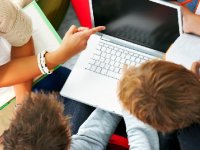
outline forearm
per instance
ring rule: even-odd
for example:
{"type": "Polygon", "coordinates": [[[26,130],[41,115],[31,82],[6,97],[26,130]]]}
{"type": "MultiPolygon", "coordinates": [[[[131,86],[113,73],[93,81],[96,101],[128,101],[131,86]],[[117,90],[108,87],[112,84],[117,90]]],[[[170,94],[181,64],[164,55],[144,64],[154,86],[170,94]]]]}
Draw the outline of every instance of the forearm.
{"type": "MultiPolygon", "coordinates": [[[[37,56],[26,56],[28,57],[24,57],[11,60],[10,62],[4,65],[0,66],[0,75],[1,73],[0,80],[0,87],[10,86],[21,83],[29,81],[36,77],[40,75],[41,73],[38,67],[37,58],[37,56]]],[[[51,69],[62,63],[63,63],[69,59],[70,59],[71,56],[67,54],[66,52],[64,56],[62,51],[58,48],[58,49],[52,52],[47,53],[45,56],[46,63],[48,68],[51,69]]],[[[31,48],[31,44],[33,47],[33,42],[32,40],[27,43],[28,45],[27,47],[31,48]]]]}
{"type": "Polygon", "coordinates": [[[159,150],[159,143],[158,136],[156,130],[149,126],[145,124],[139,120],[134,116],[133,116],[127,112],[125,112],[124,110],[123,115],[125,121],[127,134],[128,135],[128,139],[130,147],[131,150],[159,150]]]}
{"type": "Polygon", "coordinates": [[[108,143],[110,136],[112,135],[116,128],[118,124],[121,119],[122,118],[118,116],[108,112],[104,111],[100,109],[96,109],[83,124],[80,128],[77,134],[72,137],[72,140],[71,149],[92,149],[105,149],[108,143]]]}
{"type": "MultiPolygon", "coordinates": [[[[11,60],[13,60],[19,58],[23,58],[29,56],[33,56],[34,54],[34,47],[33,43],[32,38],[31,38],[28,43],[23,46],[19,47],[12,47],[11,54],[11,60]]],[[[28,94],[31,90],[32,88],[32,84],[33,80],[31,78],[31,80],[18,84],[14,85],[15,94],[16,96],[16,102],[17,104],[21,104],[23,101],[23,99],[24,95],[28,94]]]]}
{"type": "Polygon", "coordinates": [[[191,26],[191,32],[195,34],[200,36],[200,16],[199,15],[195,15],[193,18],[193,22],[191,26]]]}

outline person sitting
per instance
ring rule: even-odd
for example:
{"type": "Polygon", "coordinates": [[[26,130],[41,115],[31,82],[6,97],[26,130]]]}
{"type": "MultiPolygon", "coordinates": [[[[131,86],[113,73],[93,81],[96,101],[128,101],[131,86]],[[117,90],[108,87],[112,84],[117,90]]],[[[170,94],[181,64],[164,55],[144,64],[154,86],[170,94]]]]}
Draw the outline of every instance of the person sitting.
{"type": "MultiPolygon", "coordinates": [[[[104,111],[98,108],[94,110],[87,120],[82,124],[77,134],[71,136],[69,118],[63,114],[64,107],[59,97],[55,94],[36,93],[32,93],[24,99],[23,105],[16,111],[15,117],[12,120],[9,128],[4,133],[1,138],[1,141],[5,150],[23,150],[27,149],[32,150],[47,150],[51,149],[56,150],[64,150],[68,149],[75,150],[102,150],[106,149],[110,137],[114,132],[121,118],[120,116],[104,111]]],[[[130,149],[135,150],[145,149],[146,150],[159,150],[158,137],[156,131],[149,126],[145,124],[138,120],[127,112],[124,111],[124,115],[126,124],[128,137],[129,139],[130,149]]]]}
{"type": "MultiPolygon", "coordinates": [[[[50,52],[43,50],[37,55],[35,55],[35,51],[34,44],[32,36],[32,23],[30,18],[21,9],[19,5],[25,6],[30,0],[14,0],[17,2],[23,2],[17,5],[11,0],[0,0],[0,68],[0,101],[8,96],[8,100],[12,99],[9,94],[15,92],[16,98],[15,105],[16,109],[23,103],[24,95],[32,91],[55,91],[59,93],[70,73],[70,70],[64,67],[60,67],[52,72],[55,67],[65,62],[78,53],[85,49],[87,45],[87,42],[90,36],[95,33],[105,29],[105,27],[98,27],[90,29],[89,28],[79,27],[72,25],[68,31],[65,35],[60,46],[55,50],[50,52]],[[46,77],[33,85],[33,79],[43,74],[48,74],[46,73],[51,73],[46,77]],[[41,55],[45,61],[45,72],[41,66],[41,60],[36,58],[41,55]]],[[[65,98],[65,102],[66,106],[65,114],[73,115],[72,123],[74,124],[72,133],[76,133],[77,132],[79,125],[81,125],[93,110],[94,109],[90,107],[81,103],[76,102],[69,99],[65,98]],[[78,120],[76,119],[81,113],[83,117],[78,120]]],[[[7,121],[11,118],[3,118],[7,121]]],[[[5,127],[1,125],[1,130],[5,127]]]]}
{"type": "Polygon", "coordinates": [[[176,132],[176,135],[178,138],[181,150],[194,150],[199,149],[200,129],[200,92],[199,71],[196,75],[200,62],[194,64],[192,68],[193,73],[182,66],[173,63],[160,60],[154,60],[145,63],[138,67],[131,67],[126,70],[120,82],[119,87],[119,97],[123,105],[131,114],[135,116],[143,122],[148,124],[157,130],[163,133],[167,133],[176,132]]]}

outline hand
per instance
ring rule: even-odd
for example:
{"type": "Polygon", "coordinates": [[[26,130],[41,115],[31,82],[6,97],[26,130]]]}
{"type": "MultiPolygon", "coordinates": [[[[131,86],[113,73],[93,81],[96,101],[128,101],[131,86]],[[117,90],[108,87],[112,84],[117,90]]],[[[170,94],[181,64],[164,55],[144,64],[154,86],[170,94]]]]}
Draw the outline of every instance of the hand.
{"type": "Polygon", "coordinates": [[[199,73],[200,67],[200,61],[197,61],[193,63],[191,69],[191,70],[200,80],[200,71],[199,73]]]}
{"type": "Polygon", "coordinates": [[[90,36],[95,33],[106,29],[105,28],[104,26],[101,26],[94,28],[91,29],[82,27],[78,28],[75,26],[73,24],[65,35],[63,39],[63,41],[61,45],[60,49],[69,56],[71,57],[77,54],[86,48],[87,44],[87,42],[90,36]]]}
{"type": "Polygon", "coordinates": [[[200,35],[200,25],[199,27],[200,21],[200,16],[193,13],[186,7],[182,7],[183,19],[183,31],[186,33],[192,33],[198,35],[200,35]]]}

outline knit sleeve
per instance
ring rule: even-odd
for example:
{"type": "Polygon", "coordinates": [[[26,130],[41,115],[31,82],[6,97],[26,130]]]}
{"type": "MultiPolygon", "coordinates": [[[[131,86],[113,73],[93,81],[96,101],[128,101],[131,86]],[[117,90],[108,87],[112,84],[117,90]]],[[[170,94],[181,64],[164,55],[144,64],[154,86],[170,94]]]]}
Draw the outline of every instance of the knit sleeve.
{"type": "Polygon", "coordinates": [[[12,46],[14,46],[18,47],[23,45],[27,43],[29,40],[32,34],[32,23],[30,18],[16,6],[9,0],[0,0],[0,36],[1,36],[7,40],[12,46]]]}

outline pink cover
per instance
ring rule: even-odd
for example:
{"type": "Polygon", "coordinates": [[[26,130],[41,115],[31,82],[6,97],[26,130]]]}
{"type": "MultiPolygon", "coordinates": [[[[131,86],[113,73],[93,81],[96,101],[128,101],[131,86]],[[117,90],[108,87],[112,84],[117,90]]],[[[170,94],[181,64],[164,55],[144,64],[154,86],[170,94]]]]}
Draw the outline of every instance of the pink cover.
{"type": "Polygon", "coordinates": [[[90,15],[89,0],[71,0],[72,6],[73,6],[77,16],[81,25],[82,26],[91,28],[92,27],[92,23],[90,15]]]}

